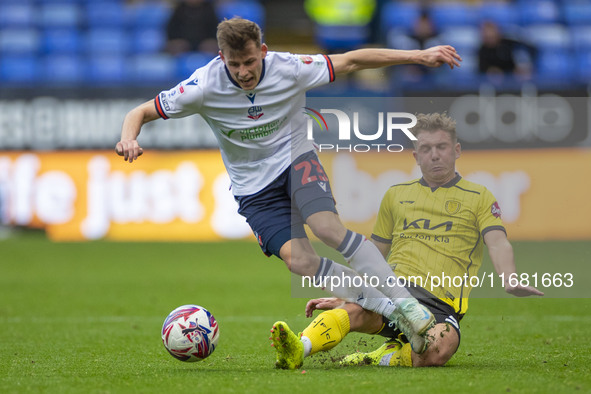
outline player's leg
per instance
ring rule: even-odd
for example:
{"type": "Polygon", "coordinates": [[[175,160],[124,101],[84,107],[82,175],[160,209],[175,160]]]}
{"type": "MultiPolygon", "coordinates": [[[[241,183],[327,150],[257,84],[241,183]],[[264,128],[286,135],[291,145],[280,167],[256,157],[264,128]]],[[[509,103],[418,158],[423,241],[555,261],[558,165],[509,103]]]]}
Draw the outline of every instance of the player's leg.
{"type": "Polygon", "coordinates": [[[397,326],[401,328],[408,336],[413,349],[418,353],[424,352],[427,342],[424,335],[433,318],[428,309],[421,305],[412,297],[405,300],[397,306],[375,288],[368,285],[362,281],[358,281],[359,286],[351,286],[350,283],[355,283],[354,277],[359,278],[356,272],[327,258],[322,258],[317,255],[307,238],[295,238],[284,243],[280,250],[280,257],[285,261],[291,272],[304,277],[312,278],[311,282],[323,288],[336,297],[357,303],[361,308],[358,309],[371,311],[395,321],[397,326]],[[413,314],[419,317],[412,321],[413,314]]]}
{"type": "Polygon", "coordinates": [[[346,303],[343,307],[322,312],[297,336],[284,321],[279,321],[274,324],[271,330],[271,339],[277,353],[276,367],[284,369],[296,369],[302,366],[305,358],[320,351],[327,351],[339,344],[350,331],[369,333],[376,333],[383,325],[383,317],[379,314],[365,310],[355,303],[346,303]]]}
{"type": "Polygon", "coordinates": [[[321,351],[327,351],[333,348],[339,344],[349,332],[357,332],[361,333],[374,334],[380,331],[383,325],[383,319],[382,315],[361,308],[358,304],[352,303],[345,303],[342,307],[322,312],[307,326],[301,334],[301,340],[304,345],[304,358],[321,351]]]}
{"type": "Polygon", "coordinates": [[[293,238],[283,244],[280,250],[280,256],[293,273],[310,278],[311,283],[327,291],[335,297],[358,303],[364,308],[385,316],[391,316],[394,312],[394,306],[391,301],[375,288],[368,285],[361,280],[356,272],[348,267],[316,254],[308,238],[293,238]],[[354,283],[360,286],[350,286],[354,283]]]}
{"type": "MultiPolygon", "coordinates": [[[[413,351],[407,339],[395,325],[384,320],[386,324],[378,334],[391,338],[373,352],[367,353],[355,353],[348,356],[342,361],[342,365],[358,365],[409,366],[417,367],[428,366],[443,366],[455,354],[460,342],[460,329],[459,322],[460,316],[456,314],[451,306],[436,298],[420,298],[420,302],[430,309],[435,317],[437,324],[428,331],[427,336],[429,341],[427,349],[421,355],[413,351]]],[[[418,294],[411,288],[414,294],[418,294]]]]}
{"type": "Polygon", "coordinates": [[[341,362],[341,365],[351,366],[358,365],[394,366],[415,367],[438,366],[444,366],[455,353],[459,345],[459,337],[457,331],[451,328],[449,323],[438,323],[427,332],[430,339],[428,348],[420,355],[412,351],[410,344],[395,338],[388,340],[375,351],[367,353],[354,353],[345,357],[341,362]]]}
{"type": "MultiPolygon", "coordinates": [[[[377,312],[372,314],[381,322],[382,315],[391,315],[393,311],[393,304],[376,289],[362,284],[360,287],[352,287],[345,284],[353,282],[352,278],[357,276],[356,272],[347,267],[335,263],[329,259],[317,256],[308,238],[295,238],[288,241],[281,247],[280,255],[292,272],[301,275],[313,277],[312,282],[324,284],[329,292],[339,298],[353,300],[361,300],[369,308],[377,312]],[[314,275],[310,274],[315,268],[315,263],[319,265],[314,275]]],[[[341,309],[324,312],[316,320],[316,327],[311,332],[313,342],[304,337],[302,341],[285,322],[279,321],[274,324],[271,330],[271,339],[276,351],[276,367],[286,369],[293,369],[298,368],[302,365],[304,357],[312,353],[312,343],[317,344],[313,351],[327,350],[338,344],[349,331],[349,317],[346,311],[341,309]],[[322,342],[322,337],[326,338],[330,340],[322,342]]],[[[351,308],[355,307],[358,314],[354,315],[354,330],[363,325],[361,321],[364,314],[369,316],[370,312],[365,311],[356,304],[348,304],[351,308]]]]}
{"type": "Polygon", "coordinates": [[[287,171],[259,192],[252,195],[235,197],[239,204],[239,213],[245,216],[255,235],[263,252],[268,256],[275,255],[282,259],[291,271],[299,275],[312,277],[314,282],[322,284],[334,296],[348,300],[363,299],[363,305],[368,309],[384,315],[389,315],[393,313],[394,308],[390,300],[377,290],[369,286],[352,287],[346,283],[351,283],[357,273],[349,268],[325,258],[320,258],[315,252],[306,235],[303,225],[303,220],[297,211],[294,212],[289,195],[285,190],[289,184],[289,172],[287,171]],[[328,282],[329,278],[336,278],[340,280],[328,282]]]}
{"type": "MultiPolygon", "coordinates": [[[[395,275],[382,254],[372,242],[367,241],[364,236],[346,229],[337,214],[328,179],[314,152],[310,152],[296,159],[293,164],[294,171],[290,173],[292,201],[300,216],[304,219],[316,236],[320,238],[324,243],[337,249],[349,263],[357,273],[373,278],[379,278],[379,283],[376,287],[384,296],[392,301],[394,309],[392,313],[385,315],[388,319],[396,321],[398,326],[408,335],[414,350],[420,353],[426,348],[426,341],[424,336],[427,331],[434,323],[434,319],[428,310],[420,305],[403,286],[398,286],[395,275]]],[[[364,308],[381,313],[369,305],[369,295],[365,294],[360,305],[364,308]]]]}

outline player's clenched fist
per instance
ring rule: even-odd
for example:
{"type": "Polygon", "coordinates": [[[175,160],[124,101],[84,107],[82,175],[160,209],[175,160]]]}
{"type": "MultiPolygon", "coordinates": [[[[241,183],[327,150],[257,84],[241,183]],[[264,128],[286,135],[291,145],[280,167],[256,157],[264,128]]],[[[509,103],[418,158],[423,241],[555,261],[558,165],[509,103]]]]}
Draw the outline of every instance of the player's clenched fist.
{"type": "Polygon", "coordinates": [[[143,153],[143,149],[138,144],[137,140],[122,140],[116,144],[116,152],[119,156],[123,156],[125,161],[129,161],[130,164],[139,157],[143,153]]]}

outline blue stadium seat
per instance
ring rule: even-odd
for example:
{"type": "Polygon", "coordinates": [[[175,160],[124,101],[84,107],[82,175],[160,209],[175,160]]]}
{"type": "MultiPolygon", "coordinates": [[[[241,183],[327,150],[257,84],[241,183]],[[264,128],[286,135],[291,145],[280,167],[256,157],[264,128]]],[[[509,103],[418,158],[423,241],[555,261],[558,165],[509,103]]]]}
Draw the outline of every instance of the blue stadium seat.
{"type": "Polygon", "coordinates": [[[419,48],[419,44],[417,40],[407,35],[406,36],[406,31],[399,28],[393,28],[389,30],[386,36],[386,42],[388,48],[392,48],[404,50],[413,50],[419,48]]]}
{"type": "Polygon", "coordinates": [[[561,15],[560,13],[560,9],[554,0],[542,0],[538,1],[521,2],[517,6],[521,24],[525,25],[542,24],[551,24],[560,22],[561,15]]]}
{"type": "Polygon", "coordinates": [[[19,2],[18,4],[10,3],[4,4],[0,4],[0,28],[9,27],[32,27],[35,22],[35,10],[34,6],[28,3],[23,3],[19,2]]]}
{"type": "Polygon", "coordinates": [[[574,3],[568,2],[563,5],[563,14],[565,22],[570,25],[591,25],[591,1],[585,1],[583,2],[576,2],[574,3]]]}
{"type": "Polygon", "coordinates": [[[79,52],[81,47],[81,39],[79,30],[75,29],[66,29],[58,28],[56,29],[48,29],[43,32],[42,45],[43,52],[48,53],[71,54],[79,52]]]}
{"type": "Polygon", "coordinates": [[[0,30],[0,54],[33,54],[37,52],[40,46],[41,39],[38,30],[31,28],[9,28],[0,30]]]}
{"type": "Polygon", "coordinates": [[[258,1],[248,0],[242,1],[231,0],[220,2],[216,5],[216,12],[220,20],[226,18],[230,19],[235,16],[238,16],[253,21],[263,28],[264,28],[265,18],[265,11],[263,6],[258,1]]]}
{"type": "Polygon", "coordinates": [[[88,62],[85,76],[89,84],[96,85],[108,85],[125,84],[128,76],[126,69],[127,65],[125,57],[119,54],[104,54],[102,55],[92,55],[88,57],[88,62]]]}
{"type": "Polygon", "coordinates": [[[587,85],[591,85],[591,50],[585,52],[581,52],[576,55],[577,75],[578,81],[587,85]]]}
{"type": "Polygon", "coordinates": [[[190,52],[178,56],[176,61],[177,65],[177,79],[182,80],[187,79],[197,69],[209,63],[213,58],[213,56],[209,54],[197,52],[190,52]]]}
{"type": "Polygon", "coordinates": [[[42,4],[56,4],[54,3],[63,4],[80,4],[85,1],[93,1],[91,0],[31,0],[33,1],[42,4]]]}
{"type": "Polygon", "coordinates": [[[538,53],[535,69],[536,73],[536,80],[539,85],[556,85],[571,82],[576,76],[576,66],[574,57],[571,52],[562,50],[544,50],[538,53]]]}
{"type": "Polygon", "coordinates": [[[476,89],[480,81],[480,76],[478,70],[478,56],[474,53],[461,53],[463,60],[460,68],[454,68],[453,70],[446,66],[433,70],[437,75],[437,79],[440,85],[452,90],[471,90],[476,89]]]}
{"type": "Polygon", "coordinates": [[[536,25],[528,26],[523,28],[523,38],[535,46],[540,50],[560,50],[565,51],[571,48],[571,36],[568,28],[560,24],[549,24],[547,25],[536,25]]]}
{"type": "Polygon", "coordinates": [[[580,51],[587,51],[591,50],[591,25],[586,25],[584,26],[579,26],[571,27],[570,30],[572,41],[573,46],[575,50],[580,51]]]}
{"type": "Polygon", "coordinates": [[[84,46],[87,51],[92,54],[122,54],[128,52],[130,40],[127,32],[123,29],[107,28],[99,28],[95,29],[92,29],[88,31],[85,37],[85,42],[84,46]]]}
{"type": "Polygon", "coordinates": [[[132,51],[136,53],[156,53],[164,49],[166,41],[165,32],[161,29],[147,28],[139,29],[133,32],[132,38],[133,40],[131,47],[132,51]]]}
{"type": "Polygon", "coordinates": [[[127,24],[132,27],[155,28],[161,28],[166,25],[169,19],[171,11],[170,7],[165,2],[157,1],[148,1],[136,4],[135,4],[127,8],[126,13],[127,24]]]}
{"type": "Polygon", "coordinates": [[[43,80],[51,84],[65,84],[76,83],[82,81],[85,73],[85,69],[83,61],[77,55],[49,55],[43,59],[43,80]]]}
{"type": "Polygon", "coordinates": [[[347,50],[357,48],[367,43],[369,39],[370,31],[368,26],[340,26],[318,25],[316,29],[315,37],[318,44],[319,45],[327,50],[347,50]]]}
{"type": "Polygon", "coordinates": [[[128,62],[128,70],[131,81],[143,83],[169,83],[176,82],[176,64],[175,60],[172,56],[165,54],[140,54],[130,58],[128,62]]]}
{"type": "Polygon", "coordinates": [[[460,26],[456,27],[450,27],[441,32],[438,38],[440,42],[454,46],[461,54],[463,57],[466,52],[473,52],[477,51],[481,43],[479,28],[474,26],[460,26]]]}
{"type": "Polygon", "coordinates": [[[60,3],[48,3],[41,5],[39,13],[39,19],[38,21],[41,27],[52,27],[75,28],[81,26],[82,19],[80,9],[78,4],[58,2],[60,3]]]}
{"type": "Polygon", "coordinates": [[[430,14],[435,26],[439,29],[444,29],[450,26],[468,25],[477,26],[479,23],[479,11],[477,7],[469,4],[461,3],[433,3],[430,8],[430,14]]]}
{"type": "Polygon", "coordinates": [[[519,17],[518,10],[514,4],[506,2],[491,2],[485,1],[480,5],[479,12],[481,21],[491,21],[493,22],[502,28],[519,24],[519,17]]]}
{"type": "Polygon", "coordinates": [[[0,56],[0,80],[1,80],[7,83],[17,83],[22,84],[35,82],[39,77],[38,73],[39,71],[38,57],[29,55],[25,56],[14,56],[10,55],[8,56],[0,56]]]}
{"type": "Polygon", "coordinates": [[[385,4],[381,11],[381,19],[380,23],[383,34],[387,34],[392,29],[404,29],[407,33],[411,31],[415,21],[417,20],[420,15],[420,7],[418,3],[412,2],[403,2],[393,1],[385,4]]]}
{"type": "Polygon", "coordinates": [[[18,5],[22,5],[25,4],[30,6],[33,7],[36,5],[36,1],[34,0],[20,0],[17,2],[16,2],[13,0],[0,0],[0,5],[13,5],[16,3],[18,3],[18,5]]]}
{"type": "Polygon", "coordinates": [[[125,8],[122,3],[113,1],[102,1],[98,2],[91,2],[86,5],[86,23],[90,28],[111,27],[124,27],[126,22],[126,13],[125,8]]]}

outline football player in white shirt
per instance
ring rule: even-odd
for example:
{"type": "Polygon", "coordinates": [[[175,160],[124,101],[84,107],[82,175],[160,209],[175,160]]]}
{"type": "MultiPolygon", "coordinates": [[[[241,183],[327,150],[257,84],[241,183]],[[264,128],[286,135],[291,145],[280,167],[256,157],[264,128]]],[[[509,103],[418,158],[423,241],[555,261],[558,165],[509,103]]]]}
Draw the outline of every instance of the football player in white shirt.
{"type": "MultiPolygon", "coordinates": [[[[257,23],[234,17],[219,23],[217,37],[220,55],[172,89],[162,92],[155,98],[131,110],[124,119],[120,141],[116,146],[116,152],[131,163],[143,153],[137,139],[143,124],[159,118],[181,117],[199,113],[210,126],[219,142],[221,154],[232,183],[232,191],[239,205],[239,213],[245,216],[265,254],[279,256],[293,273],[314,278],[315,283],[327,288],[336,297],[354,302],[395,322],[397,327],[408,336],[414,352],[421,353],[426,349],[427,341],[424,335],[434,323],[434,316],[413,298],[405,287],[391,285],[396,281],[390,267],[378,249],[362,235],[348,230],[340,221],[327,177],[310,141],[306,139],[305,94],[307,90],[333,81],[337,75],[365,69],[412,63],[435,67],[446,64],[452,68],[460,65],[461,58],[452,46],[438,46],[424,50],[360,49],[342,54],[313,56],[271,52],[261,40],[261,31],[257,23]],[[317,255],[305,233],[304,222],[321,241],[340,252],[353,269],[317,255]],[[380,278],[379,286],[350,287],[345,279],[336,287],[330,278],[351,278],[357,275],[380,278]]],[[[301,367],[301,343],[284,322],[277,322],[272,329],[272,338],[277,350],[277,367],[291,369],[301,367]]]]}

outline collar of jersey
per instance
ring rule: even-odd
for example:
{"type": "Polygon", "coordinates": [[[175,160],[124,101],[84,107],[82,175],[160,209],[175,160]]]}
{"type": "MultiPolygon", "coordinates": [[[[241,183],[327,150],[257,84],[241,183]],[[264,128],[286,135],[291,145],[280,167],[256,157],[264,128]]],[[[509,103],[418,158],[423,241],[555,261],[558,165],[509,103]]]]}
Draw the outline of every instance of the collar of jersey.
{"type": "MultiPolygon", "coordinates": [[[[439,187],[448,188],[455,186],[460,180],[462,178],[456,171],[456,176],[451,180],[447,183],[441,186],[432,188],[430,189],[433,191],[437,190],[439,187]]],[[[427,187],[430,187],[424,179],[422,176],[419,182],[420,184],[427,187]]]]}
{"type": "MultiPolygon", "coordinates": [[[[230,73],[225,64],[224,65],[224,69],[226,73],[228,78],[233,85],[241,89],[242,89],[238,83],[233,79],[230,73]]],[[[262,59],[262,70],[261,75],[256,87],[255,88],[259,86],[263,79],[265,75],[266,68],[266,64],[265,59],[262,59]]]]}

